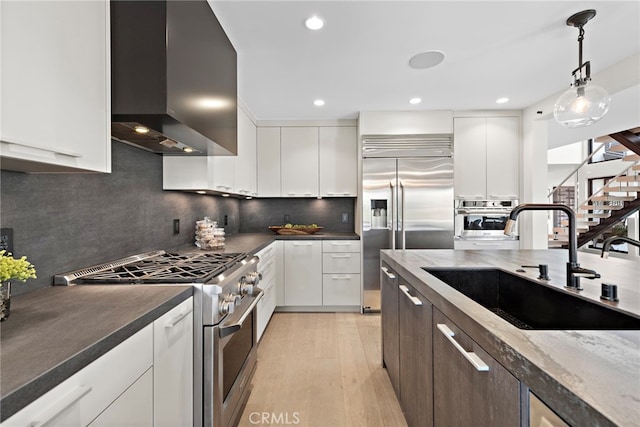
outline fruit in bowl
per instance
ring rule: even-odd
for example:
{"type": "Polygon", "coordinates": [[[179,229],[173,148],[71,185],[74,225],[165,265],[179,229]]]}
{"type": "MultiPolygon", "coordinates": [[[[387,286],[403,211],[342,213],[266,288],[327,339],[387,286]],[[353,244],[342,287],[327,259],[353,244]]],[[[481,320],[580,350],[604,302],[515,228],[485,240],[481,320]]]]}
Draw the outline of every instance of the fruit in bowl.
{"type": "Polygon", "coordinates": [[[269,229],[278,234],[284,235],[287,234],[313,234],[323,229],[323,227],[320,227],[316,224],[308,224],[310,225],[302,224],[294,224],[288,223],[281,226],[269,226],[269,229]]]}

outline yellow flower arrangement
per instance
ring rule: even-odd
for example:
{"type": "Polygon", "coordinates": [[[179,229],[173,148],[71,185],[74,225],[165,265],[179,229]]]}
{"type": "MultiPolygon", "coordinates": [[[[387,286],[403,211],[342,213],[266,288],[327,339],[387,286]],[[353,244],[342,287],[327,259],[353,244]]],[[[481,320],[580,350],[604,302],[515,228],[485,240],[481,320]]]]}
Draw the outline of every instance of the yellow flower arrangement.
{"type": "Polygon", "coordinates": [[[11,280],[16,280],[24,282],[28,279],[33,278],[37,278],[35,267],[23,256],[18,259],[13,258],[12,254],[1,249],[0,254],[0,282],[3,282],[11,280]]]}

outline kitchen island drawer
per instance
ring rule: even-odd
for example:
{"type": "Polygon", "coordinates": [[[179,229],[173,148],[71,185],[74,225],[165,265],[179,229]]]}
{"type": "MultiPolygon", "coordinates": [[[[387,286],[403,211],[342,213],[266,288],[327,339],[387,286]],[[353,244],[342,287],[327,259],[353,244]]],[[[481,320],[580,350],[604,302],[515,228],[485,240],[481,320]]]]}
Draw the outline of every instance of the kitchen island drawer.
{"type": "Polygon", "coordinates": [[[323,253],[323,273],[354,273],[352,274],[360,273],[360,253],[323,253]]]}

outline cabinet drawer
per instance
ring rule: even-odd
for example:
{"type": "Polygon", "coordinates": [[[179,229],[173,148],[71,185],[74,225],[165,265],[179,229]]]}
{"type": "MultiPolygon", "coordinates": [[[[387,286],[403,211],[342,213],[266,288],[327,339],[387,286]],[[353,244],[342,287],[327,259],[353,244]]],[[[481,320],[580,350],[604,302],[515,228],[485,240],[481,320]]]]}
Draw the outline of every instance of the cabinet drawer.
{"type": "Polygon", "coordinates": [[[153,365],[153,325],[149,325],[51,390],[4,422],[2,427],[32,425],[71,425],[86,426],[114,401],[122,393],[153,365]]]}
{"type": "Polygon", "coordinates": [[[276,272],[276,268],[275,259],[272,258],[265,262],[260,261],[257,271],[262,275],[261,283],[270,281],[275,279],[276,272]]]}
{"type": "Polygon", "coordinates": [[[323,253],[323,273],[360,273],[360,253],[323,253]]]}
{"type": "Polygon", "coordinates": [[[323,240],[323,252],[360,252],[360,240],[323,240]]]}
{"type": "Polygon", "coordinates": [[[344,305],[349,306],[360,305],[360,274],[323,274],[323,305],[330,306],[339,306],[344,305]]]}
{"type": "Polygon", "coordinates": [[[260,258],[260,263],[265,262],[273,258],[275,251],[275,244],[273,243],[268,246],[262,249],[258,252],[254,254],[260,258]]]}

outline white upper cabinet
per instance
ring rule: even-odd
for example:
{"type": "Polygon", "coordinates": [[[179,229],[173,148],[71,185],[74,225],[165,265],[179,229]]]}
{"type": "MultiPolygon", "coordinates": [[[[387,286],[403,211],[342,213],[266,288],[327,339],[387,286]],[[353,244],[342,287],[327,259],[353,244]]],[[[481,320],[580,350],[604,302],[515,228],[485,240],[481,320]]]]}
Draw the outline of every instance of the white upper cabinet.
{"type": "Polygon", "coordinates": [[[454,193],[456,198],[497,199],[519,199],[519,119],[515,117],[460,117],[454,119],[454,193]]]}
{"type": "Polygon", "coordinates": [[[357,197],[357,136],[355,127],[319,127],[319,194],[324,197],[344,196],[351,197],[357,197]]]}
{"type": "Polygon", "coordinates": [[[257,192],[259,197],[281,197],[281,164],[280,127],[257,127],[257,192]]]}
{"type": "Polygon", "coordinates": [[[1,72],[0,149],[3,169],[31,172],[89,171],[111,172],[110,99],[110,43],[109,2],[105,0],[91,1],[4,1],[0,3],[1,39],[1,72]]]}
{"type": "Polygon", "coordinates": [[[257,175],[256,127],[246,113],[239,107],[238,112],[238,156],[163,156],[163,190],[197,190],[253,196],[257,194],[257,175]]]}
{"type": "Polygon", "coordinates": [[[283,197],[309,197],[318,195],[319,187],[319,146],[318,139],[319,131],[318,127],[281,127],[281,193],[283,197]]]}
{"type": "Polygon", "coordinates": [[[236,193],[235,178],[235,171],[237,156],[213,156],[213,173],[212,184],[209,189],[212,190],[224,193],[236,193]]]}
{"type": "Polygon", "coordinates": [[[246,113],[242,109],[238,109],[238,154],[235,160],[234,174],[235,178],[234,183],[235,191],[239,194],[249,196],[253,196],[257,195],[257,143],[256,126],[246,113]]]}
{"type": "Polygon", "coordinates": [[[487,119],[486,133],[487,137],[487,195],[489,199],[519,199],[519,130],[519,122],[517,117],[495,117],[487,119]]]}

